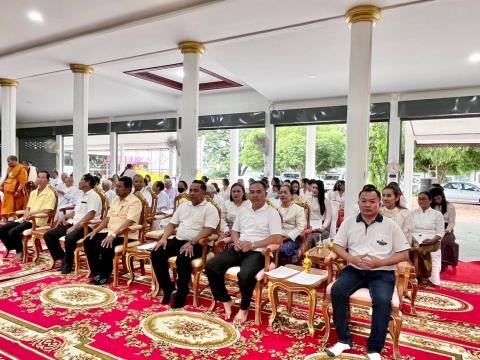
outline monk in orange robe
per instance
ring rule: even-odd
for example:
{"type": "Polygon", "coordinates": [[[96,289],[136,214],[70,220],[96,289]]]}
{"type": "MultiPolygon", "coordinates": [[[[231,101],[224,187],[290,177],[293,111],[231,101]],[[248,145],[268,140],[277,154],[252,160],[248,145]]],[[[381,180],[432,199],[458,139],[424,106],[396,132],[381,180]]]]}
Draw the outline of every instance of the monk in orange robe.
{"type": "Polygon", "coordinates": [[[17,156],[12,155],[7,158],[8,167],[6,176],[0,185],[0,190],[4,193],[1,212],[2,214],[6,214],[25,209],[27,201],[25,186],[28,180],[27,172],[24,166],[18,163],[17,156]]]}

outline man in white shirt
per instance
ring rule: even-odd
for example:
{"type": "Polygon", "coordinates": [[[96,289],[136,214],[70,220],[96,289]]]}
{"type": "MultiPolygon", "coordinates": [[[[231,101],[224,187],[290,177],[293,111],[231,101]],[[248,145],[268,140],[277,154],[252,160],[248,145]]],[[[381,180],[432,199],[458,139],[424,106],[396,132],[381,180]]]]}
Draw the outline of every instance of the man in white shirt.
{"type": "Polygon", "coordinates": [[[249,187],[249,198],[252,205],[241,209],[236,218],[232,228],[231,235],[234,246],[227,249],[206,264],[206,272],[214,299],[224,304],[226,318],[230,319],[233,303],[225,286],[225,274],[228,269],[235,266],[240,266],[240,270],[237,276],[242,297],[240,309],[235,318],[234,322],[240,324],[246,321],[251,300],[256,282],[255,276],[264,266],[264,256],[261,251],[270,244],[281,244],[282,225],[280,216],[277,210],[266,204],[267,188],[266,184],[260,181],[254,181],[249,187]]]}
{"type": "Polygon", "coordinates": [[[157,203],[156,214],[166,214],[170,208],[171,210],[172,208],[168,195],[164,192],[165,187],[163,182],[161,181],[157,181],[153,184],[152,189],[155,193],[157,196],[157,203]]]}
{"type": "Polygon", "coordinates": [[[177,190],[178,189],[173,188],[172,180],[170,179],[165,179],[164,182],[165,188],[165,192],[169,198],[170,199],[170,203],[172,207],[173,208],[175,201],[176,196],[180,194],[179,193],[177,190]]]}
{"type": "Polygon", "coordinates": [[[162,304],[167,305],[170,301],[171,295],[175,288],[170,278],[168,262],[168,257],[177,256],[176,262],[176,266],[178,277],[177,282],[178,290],[172,308],[180,308],[184,306],[189,292],[189,284],[192,272],[191,261],[196,258],[202,256],[202,247],[198,242],[201,238],[206,238],[214,232],[220,220],[217,210],[214,205],[209,202],[205,199],[206,187],[202,181],[194,180],[191,185],[189,193],[190,201],[181,204],[173,215],[162,236],[156,245],[151,255],[152,266],[159,284],[163,291],[163,295],[162,304]],[[177,230],[174,238],[169,239],[170,236],[174,234],[176,228],[177,230]]]}
{"type": "Polygon", "coordinates": [[[105,193],[105,195],[107,198],[109,204],[111,204],[115,198],[117,196],[115,192],[112,188],[112,182],[109,180],[103,180],[102,183],[102,188],[105,193]]]}
{"type": "Polygon", "coordinates": [[[79,186],[82,192],[82,196],[77,199],[74,211],[67,214],[59,219],[55,228],[45,233],[44,238],[51,255],[55,262],[62,261],[61,274],[69,274],[72,270],[74,254],[77,241],[84,237],[84,231],[83,224],[93,219],[100,219],[102,208],[102,202],[100,197],[93,189],[95,185],[95,178],[90,174],[85,174],[80,181],[79,186]],[[62,248],[59,239],[65,235],[65,252],[62,248]]]}
{"type": "Polygon", "coordinates": [[[49,182],[51,186],[52,185],[55,189],[61,182],[62,184],[62,180],[59,178],[59,174],[57,170],[53,170],[52,173],[52,175],[49,182]]]}
{"type": "Polygon", "coordinates": [[[64,182],[60,183],[57,187],[57,193],[60,194],[57,207],[59,214],[61,209],[72,206],[75,206],[78,198],[82,195],[81,190],[74,185],[74,180],[72,176],[68,176],[64,178],[64,182]]]}
{"type": "Polygon", "coordinates": [[[149,207],[150,208],[151,208],[153,200],[152,196],[149,190],[145,185],[144,179],[142,175],[137,174],[133,177],[134,193],[139,192],[143,196],[147,203],[149,207]]]}
{"type": "Polygon", "coordinates": [[[366,185],[359,194],[359,203],[360,214],[345,219],[336,235],[334,243],[334,252],[349,263],[332,286],[331,295],[333,310],[333,318],[336,330],[338,342],[326,352],[329,357],[338,356],[344,351],[352,348],[352,338],[348,328],[349,296],[361,288],[368,288],[373,302],[373,310],[370,336],[367,342],[367,359],[381,359],[380,354],[384,345],[391,312],[391,303],[395,285],[395,265],[403,261],[407,261],[410,247],[408,241],[399,226],[393,221],[379,214],[381,196],[374,186],[366,185]]]}

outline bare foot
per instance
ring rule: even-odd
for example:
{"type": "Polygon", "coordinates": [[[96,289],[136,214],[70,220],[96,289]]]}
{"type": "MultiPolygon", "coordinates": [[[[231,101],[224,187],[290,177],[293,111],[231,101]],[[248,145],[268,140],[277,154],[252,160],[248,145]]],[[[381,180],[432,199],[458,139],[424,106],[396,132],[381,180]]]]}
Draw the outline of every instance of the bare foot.
{"type": "Polygon", "coordinates": [[[233,322],[235,325],[239,325],[244,323],[247,319],[248,315],[248,310],[244,310],[240,309],[236,315],[233,322]]]}
{"type": "Polygon", "coordinates": [[[231,300],[227,302],[223,302],[223,304],[225,312],[225,319],[228,320],[232,317],[231,316],[233,303],[233,301],[231,300]]]}

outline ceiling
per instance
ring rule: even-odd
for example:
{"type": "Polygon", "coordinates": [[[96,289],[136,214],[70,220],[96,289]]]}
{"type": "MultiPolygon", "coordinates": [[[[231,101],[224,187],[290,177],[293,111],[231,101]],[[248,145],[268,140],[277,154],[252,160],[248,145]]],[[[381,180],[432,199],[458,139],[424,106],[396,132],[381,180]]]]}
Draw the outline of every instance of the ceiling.
{"type": "MultiPolygon", "coordinates": [[[[326,98],[346,96],[348,91],[349,31],[343,15],[350,8],[365,1],[347,0],[324,1],[312,0],[221,0],[217,1],[199,0],[81,0],[51,0],[42,2],[31,0],[0,0],[2,19],[0,26],[0,77],[17,79],[21,82],[17,92],[17,116],[19,124],[71,120],[73,103],[73,77],[67,64],[80,63],[92,65],[95,71],[91,78],[89,112],[90,118],[98,118],[164,112],[177,112],[179,91],[124,74],[126,71],[183,62],[177,45],[180,40],[196,40],[205,43],[206,51],[200,62],[202,67],[244,85],[238,89],[206,91],[200,95],[200,109],[204,99],[227,93],[231,96],[249,91],[271,102],[326,98]],[[26,13],[34,8],[43,14],[45,23],[37,24],[27,20],[26,13]]],[[[383,8],[382,16],[373,33],[372,73],[372,93],[403,93],[436,89],[448,89],[480,86],[480,63],[470,63],[466,60],[472,53],[480,52],[480,44],[477,40],[480,21],[480,0],[447,0],[425,1],[397,0],[371,0],[373,4],[383,8]]]]}
{"type": "Polygon", "coordinates": [[[480,144],[480,118],[461,118],[463,119],[419,120],[410,122],[415,141],[420,145],[457,144],[480,144]],[[452,121],[454,121],[455,126],[452,126],[452,121]]]}

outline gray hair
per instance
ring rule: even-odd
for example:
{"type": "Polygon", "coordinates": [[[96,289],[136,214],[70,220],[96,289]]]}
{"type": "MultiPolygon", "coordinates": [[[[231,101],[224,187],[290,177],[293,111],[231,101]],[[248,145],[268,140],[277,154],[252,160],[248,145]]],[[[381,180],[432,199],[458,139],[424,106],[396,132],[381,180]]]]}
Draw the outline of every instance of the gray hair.
{"type": "Polygon", "coordinates": [[[106,191],[111,190],[112,186],[112,182],[109,180],[103,180],[102,183],[102,187],[104,191],[106,191]]]}

